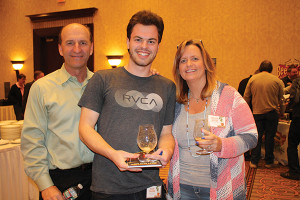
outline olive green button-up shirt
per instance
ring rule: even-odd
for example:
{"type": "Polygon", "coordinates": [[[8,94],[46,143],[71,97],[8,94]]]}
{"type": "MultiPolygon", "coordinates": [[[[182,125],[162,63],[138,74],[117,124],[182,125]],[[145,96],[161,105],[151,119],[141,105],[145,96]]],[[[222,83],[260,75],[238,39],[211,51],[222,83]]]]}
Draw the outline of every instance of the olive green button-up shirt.
{"type": "Polygon", "coordinates": [[[83,144],[79,138],[78,126],[80,117],[81,109],[77,104],[89,80],[94,74],[87,69],[87,77],[83,83],[78,82],[76,78],[68,73],[63,64],[62,68],[36,81],[31,87],[25,112],[25,116],[21,139],[21,149],[24,159],[25,171],[29,177],[33,179],[38,186],[40,191],[54,185],[49,174],[49,169],[68,169],[77,167],[83,164],[92,162],[94,154],[83,144]]]}

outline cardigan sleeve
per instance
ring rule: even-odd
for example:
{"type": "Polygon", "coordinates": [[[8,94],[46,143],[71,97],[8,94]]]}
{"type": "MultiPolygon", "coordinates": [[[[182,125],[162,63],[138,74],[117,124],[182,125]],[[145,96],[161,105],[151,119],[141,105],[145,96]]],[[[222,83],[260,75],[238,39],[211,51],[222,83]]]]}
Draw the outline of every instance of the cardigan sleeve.
{"type": "Polygon", "coordinates": [[[257,131],[254,119],[251,111],[249,107],[245,101],[239,93],[235,89],[230,86],[225,86],[220,97],[217,107],[216,114],[218,116],[226,116],[227,122],[225,128],[214,128],[214,133],[220,137],[222,141],[222,148],[220,152],[215,152],[215,156],[216,155],[221,158],[229,158],[238,156],[249,150],[253,148],[257,145],[257,131]]]}

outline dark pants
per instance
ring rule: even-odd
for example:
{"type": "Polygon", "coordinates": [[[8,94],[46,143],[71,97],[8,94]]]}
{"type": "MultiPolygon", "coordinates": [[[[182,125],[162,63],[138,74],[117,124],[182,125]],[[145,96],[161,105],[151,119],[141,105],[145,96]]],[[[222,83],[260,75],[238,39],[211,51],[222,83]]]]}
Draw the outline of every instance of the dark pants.
{"type": "Polygon", "coordinates": [[[287,147],[288,163],[289,169],[291,173],[298,173],[300,176],[300,168],[299,163],[298,150],[297,148],[300,142],[300,118],[298,117],[294,117],[292,120],[289,131],[288,140],[288,149],[287,147]]]}
{"type": "MultiPolygon", "coordinates": [[[[101,199],[108,200],[146,200],[146,195],[146,190],[144,190],[139,192],[131,194],[123,194],[113,195],[100,193],[92,192],[92,200],[103,200],[101,199]]],[[[152,200],[160,200],[158,199],[164,200],[166,199],[165,196],[166,195],[163,186],[162,187],[162,198],[156,198],[152,200]]],[[[152,199],[147,199],[147,200],[151,200],[152,199]]]]}
{"type": "Polygon", "coordinates": [[[278,111],[274,110],[264,114],[255,114],[254,117],[256,124],[258,132],[258,141],[257,145],[251,152],[251,162],[254,164],[258,164],[259,161],[261,156],[261,151],[262,139],[264,133],[265,135],[265,160],[266,164],[273,164],[274,162],[274,153],[273,155],[274,149],[274,137],[277,131],[278,121],[279,117],[277,112],[278,111]]]}
{"type": "MultiPolygon", "coordinates": [[[[91,183],[91,179],[92,169],[91,164],[87,164],[80,167],[71,169],[63,170],[60,169],[50,170],[49,171],[50,176],[54,184],[62,193],[67,189],[71,187],[76,186],[80,183],[83,187],[84,188],[80,190],[79,197],[75,200],[90,200],[91,198],[91,193],[90,189],[91,183]]],[[[40,200],[42,199],[40,194],[40,200]]]]}

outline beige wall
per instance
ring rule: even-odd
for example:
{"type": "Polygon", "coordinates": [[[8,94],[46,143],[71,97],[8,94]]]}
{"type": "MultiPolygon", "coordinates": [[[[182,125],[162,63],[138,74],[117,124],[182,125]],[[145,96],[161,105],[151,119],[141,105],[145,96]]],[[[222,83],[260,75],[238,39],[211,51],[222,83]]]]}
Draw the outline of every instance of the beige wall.
{"type": "Polygon", "coordinates": [[[25,59],[24,69],[19,72],[26,74],[28,82],[33,79],[33,55],[32,26],[30,20],[26,15],[94,7],[99,8],[94,18],[95,32],[95,70],[110,68],[105,56],[113,54],[124,54],[125,58],[122,64],[126,64],[128,57],[126,46],[126,26],[131,16],[136,12],[142,9],[149,9],[163,17],[165,24],[165,30],[159,52],[153,66],[159,70],[162,75],[172,79],[171,70],[177,44],[183,40],[191,38],[202,39],[205,47],[209,52],[211,56],[217,58],[217,66],[219,79],[237,88],[239,81],[253,73],[257,68],[262,60],[267,59],[271,60],[275,68],[273,74],[277,73],[277,66],[292,58],[300,59],[300,0],[196,0],[109,0],[68,0],[63,4],[58,4],[56,0],[47,1],[33,0],[24,0],[20,1],[0,1],[0,33],[1,37],[0,54],[0,98],[4,98],[3,82],[8,81],[12,84],[16,82],[15,73],[12,69],[10,60],[25,59]]]}

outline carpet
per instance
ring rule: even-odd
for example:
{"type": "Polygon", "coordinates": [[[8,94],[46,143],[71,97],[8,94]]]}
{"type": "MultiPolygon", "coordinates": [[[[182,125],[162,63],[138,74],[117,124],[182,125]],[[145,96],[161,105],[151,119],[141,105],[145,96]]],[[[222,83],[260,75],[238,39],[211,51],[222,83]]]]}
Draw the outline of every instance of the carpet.
{"type": "Polygon", "coordinates": [[[247,200],[278,200],[282,199],[286,200],[291,199],[300,199],[300,181],[294,180],[286,179],[280,176],[280,173],[288,171],[288,166],[279,165],[275,168],[271,169],[264,168],[264,161],[261,161],[258,166],[258,169],[254,169],[249,167],[249,162],[246,162],[246,171],[247,193],[247,200]]]}

